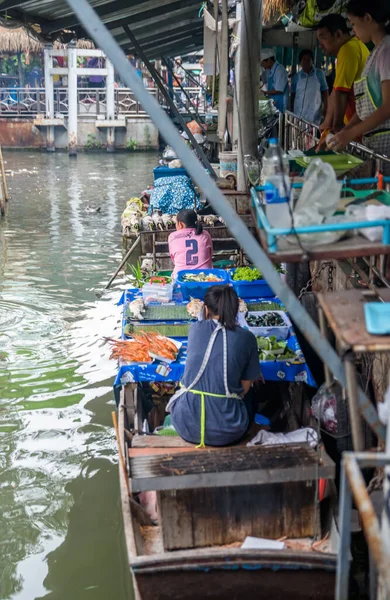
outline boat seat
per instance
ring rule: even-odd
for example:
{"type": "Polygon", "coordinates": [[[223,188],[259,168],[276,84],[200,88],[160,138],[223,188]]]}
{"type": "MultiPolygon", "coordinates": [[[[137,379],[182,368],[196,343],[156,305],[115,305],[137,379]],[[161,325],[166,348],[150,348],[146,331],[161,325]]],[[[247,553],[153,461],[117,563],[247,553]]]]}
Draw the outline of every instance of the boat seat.
{"type": "Polygon", "coordinates": [[[271,484],[291,482],[313,481],[319,478],[332,479],[335,475],[334,464],[325,453],[320,455],[307,444],[291,444],[276,446],[238,446],[196,449],[186,448],[167,449],[162,453],[155,453],[151,449],[146,453],[137,453],[137,448],[129,452],[130,484],[132,492],[177,490],[271,484]]]}

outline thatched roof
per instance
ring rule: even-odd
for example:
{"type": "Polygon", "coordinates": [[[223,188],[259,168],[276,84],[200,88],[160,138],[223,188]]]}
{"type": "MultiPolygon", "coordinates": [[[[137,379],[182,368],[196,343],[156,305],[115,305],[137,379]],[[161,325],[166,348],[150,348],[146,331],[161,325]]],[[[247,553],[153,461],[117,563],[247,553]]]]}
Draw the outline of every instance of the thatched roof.
{"type": "MultiPolygon", "coordinates": [[[[0,52],[5,53],[15,54],[19,52],[39,53],[44,49],[44,43],[39,38],[39,32],[35,32],[32,28],[27,29],[22,27],[13,28],[3,27],[0,26],[0,52]]],[[[77,41],[77,48],[91,49],[95,47],[90,40],[81,39],[77,41]]],[[[52,45],[56,48],[66,47],[66,45],[57,41],[52,45]]]]}
{"type": "Polygon", "coordinates": [[[280,16],[288,12],[293,4],[294,4],[293,0],[263,0],[263,23],[268,25],[279,20],[280,16]]]}

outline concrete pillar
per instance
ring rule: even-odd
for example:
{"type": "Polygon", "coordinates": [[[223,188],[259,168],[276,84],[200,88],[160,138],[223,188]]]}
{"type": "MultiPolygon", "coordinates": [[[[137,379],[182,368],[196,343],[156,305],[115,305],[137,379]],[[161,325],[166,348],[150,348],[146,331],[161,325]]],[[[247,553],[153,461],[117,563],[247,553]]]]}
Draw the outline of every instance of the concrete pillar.
{"type": "MultiPolygon", "coordinates": [[[[44,52],[44,69],[45,91],[45,110],[46,112],[45,117],[48,119],[54,119],[54,96],[53,79],[50,71],[53,66],[53,60],[50,54],[52,47],[51,45],[45,45],[44,52]]],[[[54,126],[50,126],[46,128],[46,148],[48,152],[55,152],[55,147],[54,126]]]]}
{"type": "Polygon", "coordinates": [[[243,0],[241,4],[240,51],[239,84],[238,88],[239,108],[241,131],[239,141],[238,164],[238,179],[237,190],[246,192],[247,186],[246,176],[242,164],[245,155],[258,156],[258,108],[260,73],[261,34],[262,26],[262,0],[243,0]]]}
{"type": "Polygon", "coordinates": [[[69,156],[77,156],[77,137],[78,115],[78,105],[77,82],[77,50],[75,42],[71,42],[68,46],[68,140],[69,156]]]}
{"type": "MultiPolygon", "coordinates": [[[[110,60],[106,57],[106,67],[107,71],[106,84],[106,119],[110,121],[115,119],[115,99],[114,76],[114,68],[110,60]]],[[[107,152],[115,152],[115,128],[110,126],[107,130],[107,152]]]]}

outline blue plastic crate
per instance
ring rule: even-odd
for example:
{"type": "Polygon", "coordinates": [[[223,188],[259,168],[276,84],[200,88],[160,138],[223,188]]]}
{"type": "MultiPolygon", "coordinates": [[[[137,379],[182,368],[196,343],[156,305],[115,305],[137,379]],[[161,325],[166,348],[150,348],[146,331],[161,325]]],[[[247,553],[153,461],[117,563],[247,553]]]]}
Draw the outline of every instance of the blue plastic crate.
{"type": "Polygon", "coordinates": [[[166,166],[159,166],[153,169],[154,178],[154,182],[155,181],[160,178],[165,177],[180,176],[178,175],[184,176],[182,175],[188,176],[188,175],[187,171],[183,168],[170,168],[166,166]]]}
{"type": "Polygon", "coordinates": [[[229,283],[231,283],[238,296],[243,299],[250,298],[265,298],[272,297],[275,295],[273,291],[269,285],[265,280],[259,280],[250,282],[248,281],[234,281],[233,277],[235,270],[234,269],[229,272],[229,283]]]}
{"type": "Polygon", "coordinates": [[[203,300],[206,292],[209,288],[218,285],[228,285],[228,276],[225,270],[219,269],[201,269],[199,270],[183,270],[178,272],[177,277],[177,283],[180,284],[180,289],[182,293],[183,299],[189,301],[191,297],[197,299],[203,300]],[[183,276],[187,274],[201,274],[199,273],[209,274],[213,274],[222,279],[220,282],[193,282],[183,281],[183,276]]]}

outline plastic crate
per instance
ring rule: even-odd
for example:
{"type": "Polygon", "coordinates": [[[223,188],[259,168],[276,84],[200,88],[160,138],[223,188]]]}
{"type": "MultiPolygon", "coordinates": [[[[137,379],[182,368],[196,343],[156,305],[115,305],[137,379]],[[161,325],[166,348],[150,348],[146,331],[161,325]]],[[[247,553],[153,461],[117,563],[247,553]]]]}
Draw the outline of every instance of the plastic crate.
{"type": "Polygon", "coordinates": [[[280,339],[287,340],[289,336],[292,329],[292,324],[286,313],[282,311],[271,310],[269,311],[251,311],[247,313],[246,319],[246,323],[245,328],[246,328],[255,335],[264,337],[275,336],[280,339]],[[247,319],[250,316],[261,316],[271,312],[279,315],[284,322],[284,325],[276,326],[265,326],[253,327],[248,324],[247,319]]]}
{"type": "Polygon", "coordinates": [[[177,283],[180,284],[180,289],[182,293],[183,299],[188,301],[192,298],[203,300],[206,292],[209,288],[218,285],[228,285],[228,276],[225,270],[219,269],[202,269],[200,270],[183,270],[178,272],[177,277],[177,283]],[[183,281],[183,277],[187,274],[201,274],[199,273],[208,274],[213,274],[223,280],[222,281],[214,282],[207,282],[183,281]]]}
{"type": "Polygon", "coordinates": [[[235,270],[235,268],[229,272],[229,283],[231,283],[238,296],[243,299],[248,298],[263,298],[272,297],[275,295],[268,283],[264,280],[251,281],[234,281],[233,277],[235,270]]]}
{"type": "Polygon", "coordinates": [[[182,175],[188,176],[188,175],[187,171],[183,168],[170,168],[166,166],[159,166],[153,169],[154,178],[154,182],[155,181],[160,178],[164,177],[179,176],[184,176],[182,175]]]}

